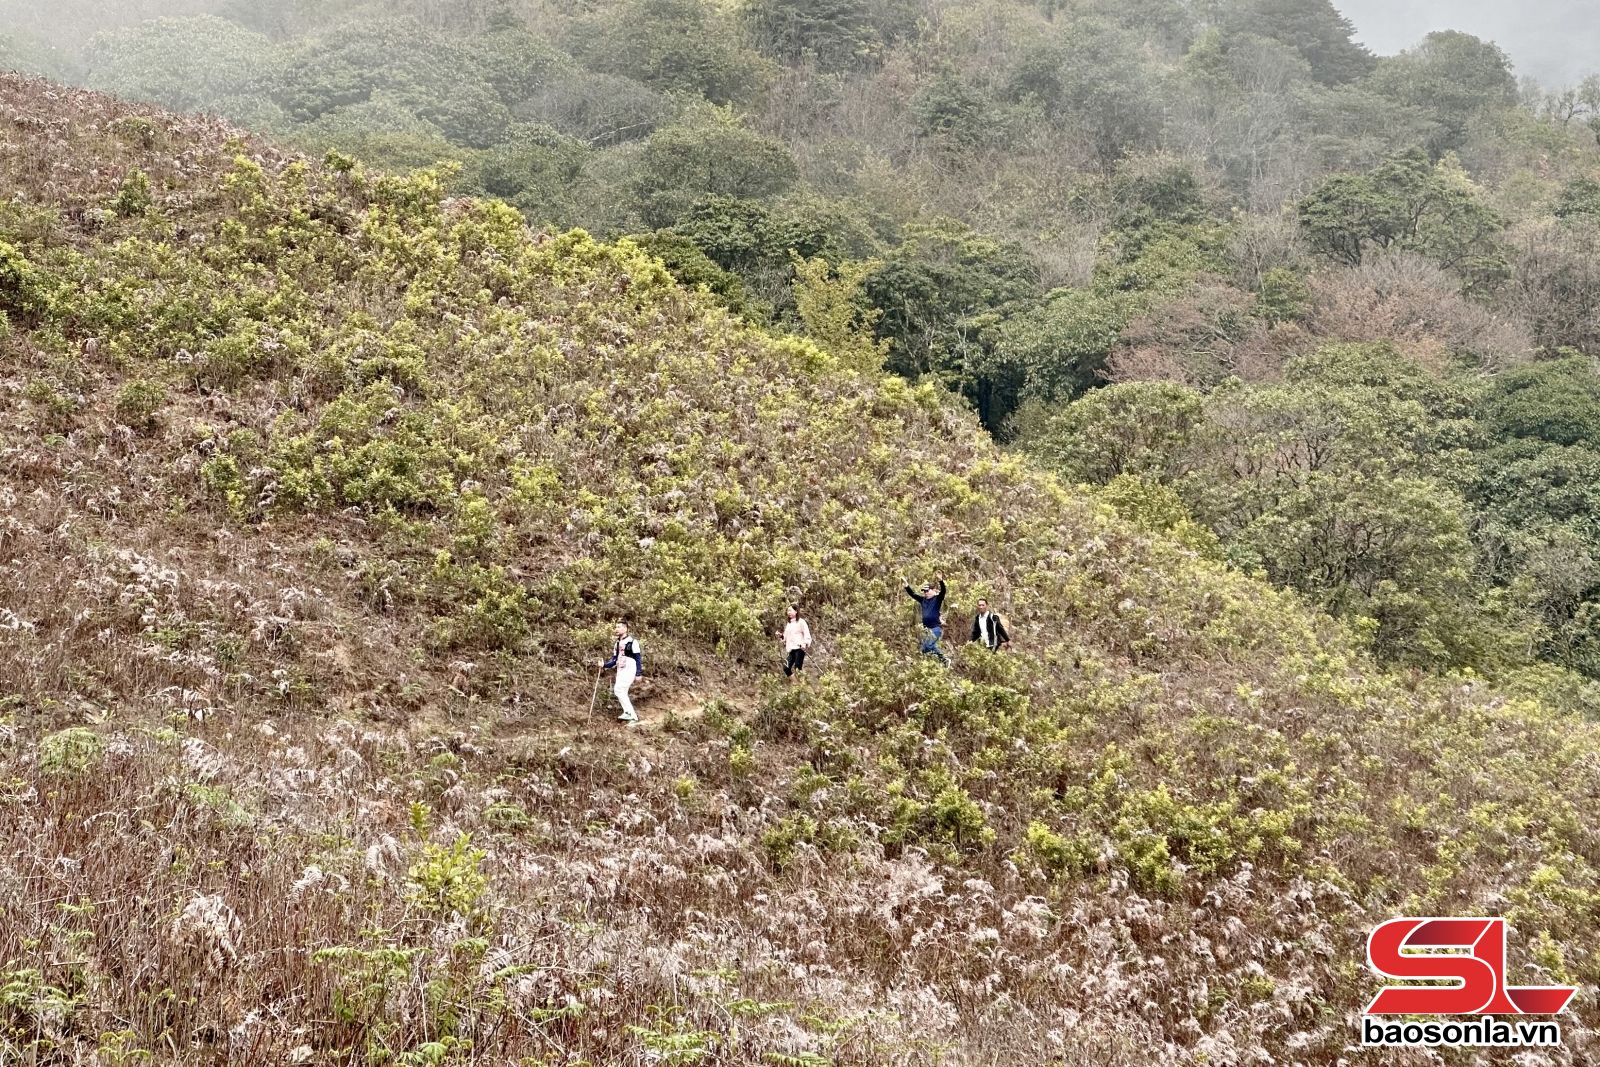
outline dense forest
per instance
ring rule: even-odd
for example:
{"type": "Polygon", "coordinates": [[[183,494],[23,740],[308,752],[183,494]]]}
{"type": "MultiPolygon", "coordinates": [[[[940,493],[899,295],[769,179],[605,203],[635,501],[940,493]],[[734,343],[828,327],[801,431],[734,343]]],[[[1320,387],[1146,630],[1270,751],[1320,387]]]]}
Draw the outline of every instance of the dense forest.
{"type": "Polygon", "coordinates": [[[1087,482],[1140,521],[1207,531],[1206,550],[1288,586],[1355,623],[1390,662],[1503,674],[1539,663],[1600,678],[1600,533],[1591,499],[1600,462],[1600,388],[1589,356],[1600,338],[1600,78],[1556,92],[1523,85],[1493,43],[1443,31],[1390,58],[1369,55],[1328,0],[941,3],[934,0],[626,0],[572,4],[396,2],[195,5],[181,18],[67,11],[0,42],[0,59],[175,109],[210,111],[313,152],[339,151],[386,170],[436,165],[455,192],[504,198],[537,227],[630,238],[751,322],[804,331],[806,298],[834,302],[833,328],[869,323],[891,371],[963,394],[997,438],[1087,482]],[[75,47],[51,45],[49,25],[76,27],[75,47]]]}

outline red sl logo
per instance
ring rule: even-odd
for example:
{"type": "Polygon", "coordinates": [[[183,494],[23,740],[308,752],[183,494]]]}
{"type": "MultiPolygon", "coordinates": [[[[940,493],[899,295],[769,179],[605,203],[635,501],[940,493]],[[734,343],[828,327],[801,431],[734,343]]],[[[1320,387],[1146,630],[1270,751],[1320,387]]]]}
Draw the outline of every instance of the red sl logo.
{"type": "Polygon", "coordinates": [[[1505,980],[1506,936],[1503,918],[1398,918],[1381,924],[1368,939],[1368,964],[1380,974],[1395,979],[1450,981],[1453,985],[1390,987],[1379,992],[1364,1012],[1369,1015],[1560,1014],[1577,991],[1574,987],[1509,987],[1505,980]]]}

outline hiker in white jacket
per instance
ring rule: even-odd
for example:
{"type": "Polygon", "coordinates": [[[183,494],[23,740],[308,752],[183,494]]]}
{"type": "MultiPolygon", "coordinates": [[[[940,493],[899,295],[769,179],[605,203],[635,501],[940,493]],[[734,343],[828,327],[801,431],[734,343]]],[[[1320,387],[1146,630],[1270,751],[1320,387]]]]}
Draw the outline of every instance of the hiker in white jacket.
{"type": "Polygon", "coordinates": [[[615,669],[616,673],[613,691],[622,708],[622,714],[618,717],[620,721],[631,725],[638,722],[638,716],[629,696],[629,689],[642,669],[642,656],[639,641],[630,635],[626,624],[618,623],[615,628],[615,642],[612,658],[600,662],[601,669],[615,669]]]}
{"type": "Polygon", "coordinates": [[[812,636],[807,622],[802,616],[797,606],[791,604],[787,610],[787,621],[781,635],[785,643],[786,657],[784,673],[793,682],[803,669],[806,653],[812,642],[812,636]]]}

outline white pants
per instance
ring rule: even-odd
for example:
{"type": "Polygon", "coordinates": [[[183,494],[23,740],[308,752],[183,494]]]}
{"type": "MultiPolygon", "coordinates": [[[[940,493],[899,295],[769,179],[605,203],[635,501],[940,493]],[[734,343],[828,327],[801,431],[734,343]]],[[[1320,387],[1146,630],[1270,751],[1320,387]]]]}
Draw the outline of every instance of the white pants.
{"type": "Polygon", "coordinates": [[[629,696],[629,689],[636,678],[636,665],[632,658],[623,656],[618,663],[613,691],[623,710],[623,717],[630,719],[638,717],[629,696]]]}

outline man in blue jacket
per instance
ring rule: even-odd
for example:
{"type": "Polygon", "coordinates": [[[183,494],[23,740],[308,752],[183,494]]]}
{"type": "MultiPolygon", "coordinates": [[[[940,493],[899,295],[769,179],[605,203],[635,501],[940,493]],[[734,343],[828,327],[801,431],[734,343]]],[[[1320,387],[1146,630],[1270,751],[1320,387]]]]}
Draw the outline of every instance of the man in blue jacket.
{"type": "Polygon", "coordinates": [[[939,646],[942,635],[942,608],[947,589],[941,574],[936,577],[937,589],[931,584],[924,585],[921,596],[907,582],[905,592],[919,604],[922,624],[926,632],[920,648],[923,654],[936,656],[942,662],[947,662],[939,646]]]}

